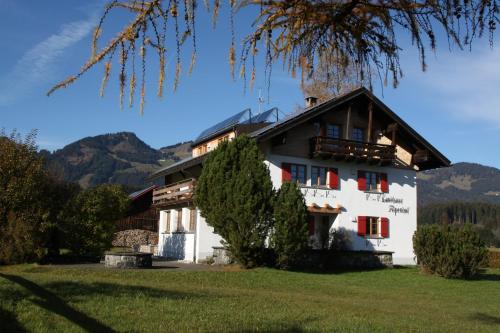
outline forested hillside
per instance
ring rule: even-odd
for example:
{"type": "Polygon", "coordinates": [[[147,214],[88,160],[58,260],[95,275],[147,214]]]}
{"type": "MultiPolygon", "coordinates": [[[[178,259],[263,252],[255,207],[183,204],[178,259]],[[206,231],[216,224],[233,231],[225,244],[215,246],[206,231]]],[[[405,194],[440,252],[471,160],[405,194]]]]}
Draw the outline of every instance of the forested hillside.
{"type": "Polygon", "coordinates": [[[462,201],[485,202],[500,204],[500,170],[496,168],[473,163],[457,163],[450,167],[426,171],[418,173],[417,179],[418,189],[418,202],[420,206],[438,202],[462,201]]]}
{"type": "Polygon", "coordinates": [[[480,233],[482,239],[490,245],[500,246],[500,169],[473,163],[457,163],[450,167],[422,172],[418,174],[418,224],[432,223],[441,224],[445,223],[452,224],[473,223],[480,233]]]}
{"type": "Polygon", "coordinates": [[[427,205],[419,208],[418,219],[418,224],[458,224],[471,223],[475,225],[482,238],[488,245],[493,246],[500,247],[500,205],[492,204],[481,202],[448,202],[444,203],[440,203],[427,205]]]}
{"type": "Polygon", "coordinates": [[[84,138],[68,145],[63,148],[52,153],[45,151],[40,152],[45,158],[47,168],[65,180],[79,183],[83,187],[93,186],[104,183],[114,183],[126,185],[132,189],[142,188],[147,185],[145,178],[159,168],[177,161],[190,155],[190,142],[181,143],[158,150],[151,147],[139,139],[134,133],[126,132],[121,132],[84,138]]]}

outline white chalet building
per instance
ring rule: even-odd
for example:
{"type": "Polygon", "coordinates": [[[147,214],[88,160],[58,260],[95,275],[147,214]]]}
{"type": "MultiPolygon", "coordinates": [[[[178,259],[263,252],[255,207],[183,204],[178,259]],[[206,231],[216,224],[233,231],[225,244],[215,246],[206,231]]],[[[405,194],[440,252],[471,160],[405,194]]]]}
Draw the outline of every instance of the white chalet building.
{"type": "Polygon", "coordinates": [[[312,247],[318,247],[322,238],[332,229],[341,229],[348,235],[351,251],[393,251],[393,264],[414,264],[412,237],[417,225],[417,195],[416,172],[450,165],[450,161],[370,92],[366,88],[361,88],[317,105],[313,97],[307,99],[308,108],[278,120],[276,108],[253,117],[248,109],[204,131],[192,144],[193,152],[191,157],[159,170],[150,176],[150,180],[163,183],[153,192],[153,204],[160,211],[158,251],[157,255],[190,262],[201,262],[212,256],[214,247],[221,247],[221,239],[205,221],[193,203],[193,193],[206,156],[222,141],[231,139],[244,133],[255,138],[265,157],[274,187],[279,188],[284,181],[298,182],[305,199],[309,214],[308,221],[312,247]]]}

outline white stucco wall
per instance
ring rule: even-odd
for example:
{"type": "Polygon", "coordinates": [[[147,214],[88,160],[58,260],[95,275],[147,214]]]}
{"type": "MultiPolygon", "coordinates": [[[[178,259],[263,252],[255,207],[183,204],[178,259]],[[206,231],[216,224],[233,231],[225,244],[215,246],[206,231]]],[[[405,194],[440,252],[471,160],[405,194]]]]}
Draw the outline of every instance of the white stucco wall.
{"type": "Polygon", "coordinates": [[[158,256],[191,262],[195,260],[195,232],[189,232],[190,212],[190,208],[182,208],[181,212],[182,214],[182,225],[186,232],[177,232],[177,209],[170,210],[170,232],[166,232],[167,210],[160,211],[159,229],[158,256]]]}
{"type": "Polygon", "coordinates": [[[204,218],[200,215],[198,209],[196,236],[196,261],[199,262],[205,260],[213,255],[213,246],[217,247],[222,246],[221,242],[222,238],[217,234],[215,234],[212,227],[208,226],[204,218]]]}
{"type": "MultiPolygon", "coordinates": [[[[412,242],[412,237],[415,230],[417,221],[416,210],[417,205],[416,190],[416,174],[414,170],[389,167],[379,167],[356,163],[336,162],[332,160],[315,160],[285,156],[268,154],[266,162],[269,168],[272,181],[276,188],[280,188],[282,175],[281,166],[282,162],[302,164],[307,166],[308,185],[301,188],[308,206],[314,203],[322,208],[326,203],[333,207],[342,206],[342,212],[336,216],[330,216],[331,228],[341,229],[348,234],[351,250],[368,250],[393,251],[393,264],[415,264],[412,242]],[[368,216],[385,217],[389,219],[389,237],[376,239],[357,236],[357,216],[368,216]],[[372,193],[358,190],[357,178],[358,170],[382,172],[387,173],[388,177],[389,193],[372,193]],[[338,169],[339,181],[339,190],[317,188],[310,187],[311,166],[333,167],[338,169]]],[[[158,255],[188,261],[202,261],[213,254],[213,246],[221,246],[221,237],[213,232],[213,228],[207,225],[204,219],[197,210],[196,233],[175,233],[177,214],[176,210],[171,210],[171,220],[170,233],[165,233],[165,224],[166,216],[165,211],[160,212],[158,255]]],[[[189,208],[182,208],[184,230],[189,230],[189,208]]],[[[317,231],[321,222],[321,217],[317,216],[315,226],[317,231]]]]}
{"type": "MultiPolygon", "coordinates": [[[[338,169],[339,181],[339,190],[313,188],[309,186],[302,187],[307,206],[314,203],[321,207],[326,203],[333,207],[342,206],[342,212],[338,214],[332,224],[332,228],[342,228],[349,236],[351,248],[355,250],[367,250],[394,251],[393,258],[394,264],[415,264],[412,242],[412,238],[417,222],[416,210],[417,206],[416,187],[416,172],[412,170],[389,167],[378,167],[365,164],[338,162],[330,160],[315,160],[268,154],[267,161],[274,186],[278,188],[281,184],[282,173],[281,168],[282,162],[302,164],[307,166],[308,185],[310,185],[311,166],[318,166],[333,167],[338,169]],[[357,235],[357,216],[368,216],[385,217],[389,219],[389,238],[370,239],[357,235]],[[358,170],[382,172],[387,173],[388,177],[389,193],[371,193],[358,190],[357,177],[358,170]]],[[[318,221],[314,226],[318,228],[318,221]]]]}

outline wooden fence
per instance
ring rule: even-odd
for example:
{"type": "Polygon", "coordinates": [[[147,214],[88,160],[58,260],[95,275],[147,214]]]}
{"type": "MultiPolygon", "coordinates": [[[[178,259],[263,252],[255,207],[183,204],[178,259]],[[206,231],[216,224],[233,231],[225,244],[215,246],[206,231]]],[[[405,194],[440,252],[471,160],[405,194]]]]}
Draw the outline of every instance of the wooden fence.
{"type": "Polygon", "coordinates": [[[134,215],[128,216],[117,221],[117,226],[116,231],[121,231],[133,229],[149,230],[150,231],[157,232],[158,228],[159,214],[156,209],[150,207],[150,209],[140,213],[134,215]]]}

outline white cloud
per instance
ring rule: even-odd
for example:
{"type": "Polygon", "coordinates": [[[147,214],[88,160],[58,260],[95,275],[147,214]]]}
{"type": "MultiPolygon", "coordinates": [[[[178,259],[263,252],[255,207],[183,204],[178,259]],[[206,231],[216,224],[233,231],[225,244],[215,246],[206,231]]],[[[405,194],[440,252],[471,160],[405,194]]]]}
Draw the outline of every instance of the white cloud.
{"type": "Polygon", "coordinates": [[[4,106],[24,97],[36,87],[40,86],[45,83],[52,81],[55,73],[58,58],[70,47],[86,37],[92,30],[98,17],[94,14],[85,20],[81,20],[62,25],[59,32],[50,36],[33,47],[26,52],[15,65],[10,72],[0,78],[0,106],[4,106]]]}
{"type": "Polygon", "coordinates": [[[437,61],[433,61],[429,67],[429,71],[415,76],[419,84],[425,85],[429,94],[439,101],[439,105],[456,117],[463,120],[485,122],[498,128],[500,124],[500,67],[498,61],[500,57],[500,49],[497,47],[492,50],[488,46],[474,52],[454,52],[438,56],[437,61]]]}

